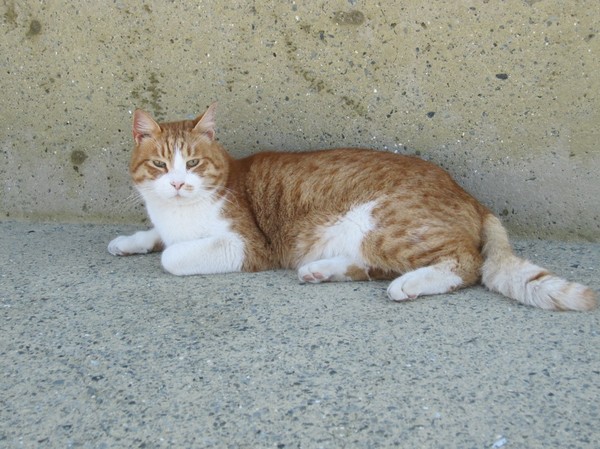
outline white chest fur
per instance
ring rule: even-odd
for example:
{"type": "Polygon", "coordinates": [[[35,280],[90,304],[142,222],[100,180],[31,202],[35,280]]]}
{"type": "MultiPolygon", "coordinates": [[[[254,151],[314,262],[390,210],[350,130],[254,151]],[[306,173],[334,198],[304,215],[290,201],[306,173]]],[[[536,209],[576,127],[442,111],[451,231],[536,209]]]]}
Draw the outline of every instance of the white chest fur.
{"type": "Polygon", "coordinates": [[[168,272],[178,275],[205,274],[241,271],[245,256],[245,246],[242,237],[231,230],[230,222],[222,215],[224,200],[214,200],[207,198],[180,205],[172,200],[167,201],[161,200],[147,201],[147,210],[156,230],[166,247],[163,252],[161,258],[162,265],[168,272]]]}
{"type": "Polygon", "coordinates": [[[183,201],[177,201],[177,199],[164,200],[156,198],[147,198],[146,207],[151,220],[165,245],[169,246],[176,243],[210,237],[221,236],[232,232],[229,220],[222,216],[224,200],[214,200],[210,198],[202,198],[193,202],[183,201]]]}

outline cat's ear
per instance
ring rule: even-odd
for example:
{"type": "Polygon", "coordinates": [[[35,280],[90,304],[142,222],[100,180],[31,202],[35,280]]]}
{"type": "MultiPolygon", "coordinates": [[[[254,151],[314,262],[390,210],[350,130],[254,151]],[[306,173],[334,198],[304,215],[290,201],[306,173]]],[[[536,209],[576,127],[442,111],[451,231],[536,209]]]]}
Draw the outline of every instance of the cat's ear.
{"type": "Polygon", "coordinates": [[[216,124],[215,117],[215,113],[217,105],[217,102],[213,102],[202,116],[197,118],[198,121],[193,130],[196,132],[206,135],[211,141],[215,139],[215,128],[216,124]]]}
{"type": "Polygon", "coordinates": [[[133,137],[137,144],[140,144],[142,140],[146,137],[160,133],[161,129],[157,122],[147,113],[140,109],[136,109],[133,116],[133,137]]]}

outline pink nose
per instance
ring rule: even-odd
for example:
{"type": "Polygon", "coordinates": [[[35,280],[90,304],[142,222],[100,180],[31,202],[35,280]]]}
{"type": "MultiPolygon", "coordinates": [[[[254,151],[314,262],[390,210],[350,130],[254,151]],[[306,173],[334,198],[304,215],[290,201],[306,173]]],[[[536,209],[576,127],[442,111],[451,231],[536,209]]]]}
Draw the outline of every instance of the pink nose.
{"type": "Polygon", "coordinates": [[[172,181],[171,184],[177,191],[179,191],[185,183],[181,181],[172,181]]]}

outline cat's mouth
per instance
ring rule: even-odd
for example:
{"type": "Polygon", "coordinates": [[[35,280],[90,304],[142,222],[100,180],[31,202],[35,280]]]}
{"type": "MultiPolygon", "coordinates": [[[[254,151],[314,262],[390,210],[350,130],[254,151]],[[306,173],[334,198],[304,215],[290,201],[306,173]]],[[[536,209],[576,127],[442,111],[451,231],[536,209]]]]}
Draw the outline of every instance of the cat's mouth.
{"type": "Polygon", "coordinates": [[[184,187],[182,188],[175,188],[171,191],[173,198],[185,198],[189,197],[190,191],[192,189],[188,189],[184,187]]]}
{"type": "Polygon", "coordinates": [[[181,202],[183,202],[193,200],[194,195],[191,192],[187,191],[183,191],[183,190],[184,189],[173,192],[170,198],[174,201],[181,202]]]}

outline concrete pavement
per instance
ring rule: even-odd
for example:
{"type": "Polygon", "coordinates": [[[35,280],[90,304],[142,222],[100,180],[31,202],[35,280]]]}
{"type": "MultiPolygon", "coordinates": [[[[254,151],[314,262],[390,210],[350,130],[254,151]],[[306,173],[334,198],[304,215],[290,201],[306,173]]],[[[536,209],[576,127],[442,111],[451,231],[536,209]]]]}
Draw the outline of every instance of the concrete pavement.
{"type": "MultiPolygon", "coordinates": [[[[402,304],[387,302],[384,282],[300,285],[294,273],[285,271],[178,278],[162,272],[158,255],[119,258],[108,255],[105,245],[115,236],[135,229],[127,226],[112,226],[3,222],[0,231],[0,448],[387,448],[598,448],[600,408],[600,313],[553,313],[522,306],[479,287],[402,304]]],[[[514,243],[519,253],[564,276],[600,290],[600,245],[529,240],[514,243]]]]}

